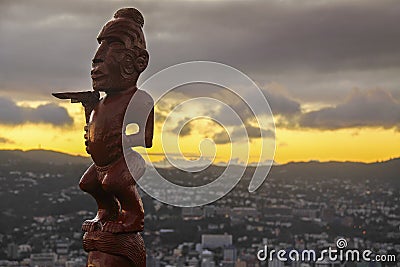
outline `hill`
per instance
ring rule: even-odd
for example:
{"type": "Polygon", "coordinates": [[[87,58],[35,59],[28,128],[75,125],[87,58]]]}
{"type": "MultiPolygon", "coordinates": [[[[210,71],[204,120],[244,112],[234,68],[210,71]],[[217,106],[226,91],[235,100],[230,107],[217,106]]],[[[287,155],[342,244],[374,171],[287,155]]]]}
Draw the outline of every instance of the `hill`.
{"type": "Polygon", "coordinates": [[[50,150],[30,150],[26,151],[18,150],[0,150],[0,163],[15,162],[22,162],[26,161],[31,162],[35,162],[54,165],[77,164],[89,164],[91,161],[90,157],[86,157],[78,156],[50,150]]]}
{"type": "MultiPolygon", "coordinates": [[[[400,185],[400,158],[395,158],[387,161],[371,163],[353,162],[319,162],[315,161],[305,162],[293,162],[281,165],[275,165],[272,167],[268,177],[272,177],[280,179],[306,179],[310,180],[331,179],[348,179],[360,181],[361,180],[370,180],[381,179],[392,183],[395,185],[400,185]]],[[[0,168],[11,163],[15,167],[19,166],[21,167],[25,164],[32,166],[37,163],[43,167],[47,165],[88,165],[92,162],[90,157],[77,156],[49,150],[30,150],[26,151],[18,150],[0,150],[0,168]]],[[[220,166],[209,166],[208,170],[216,174],[223,172],[224,167],[220,166]]],[[[247,171],[251,172],[254,170],[254,166],[249,166],[247,171]]],[[[171,177],[171,181],[175,179],[171,177]]]]}
{"type": "Polygon", "coordinates": [[[371,163],[351,162],[302,162],[290,163],[278,166],[273,166],[270,175],[279,178],[287,177],[293,179],[300,178],[306,178],[311,180],[328,179],[348,179],[357,181],[368,180],[383,180],[400,186],[400,158],[396,158],[387,161],[371,163]]]}

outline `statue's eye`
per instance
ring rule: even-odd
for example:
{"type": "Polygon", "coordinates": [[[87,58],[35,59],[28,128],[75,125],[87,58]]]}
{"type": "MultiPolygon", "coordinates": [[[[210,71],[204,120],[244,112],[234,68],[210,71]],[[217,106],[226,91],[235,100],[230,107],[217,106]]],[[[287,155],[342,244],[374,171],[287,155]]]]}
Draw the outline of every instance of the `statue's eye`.
{"type": "Polygon", "coordinates": [[[111,46],[123,45],[123,43],[120,39],[116,38],[109,38],[107,41],[107,43],[111,46]]]}

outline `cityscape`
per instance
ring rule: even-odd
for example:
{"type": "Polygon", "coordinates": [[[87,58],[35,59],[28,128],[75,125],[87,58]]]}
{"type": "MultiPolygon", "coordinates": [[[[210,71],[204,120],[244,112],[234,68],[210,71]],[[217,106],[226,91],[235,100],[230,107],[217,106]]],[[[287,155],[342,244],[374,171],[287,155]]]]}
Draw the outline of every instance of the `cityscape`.
{"type": "MultiPolygon", "coordinates": [[[[147,266],[155,267],[164,266],[229,267],[288,266],[399,266],[400,242],[400,184],[398,178],[400,158],[371,164],[344,162],[315,162],[293,163],[273,166],[268,178],[256,192],[250,194],[247,189],[254,167],[248,167],[242,179],[230,193],[213,203],[201,207],[187,208],[174,207],[160,202],[140,190],[145,210],[145,230],[142,234],[145,241],[147,254],[147,266]],[[317,251],[336,246],[336,240],[343,237],[347,242],[347,247],[361,250],[368,249],[377,255],[395,255],[396,261],[373,262],[307,261],[282,262],[275,258],[261,262],[256,253],[267,245],[269,249],[293,249],[299,251],[310,249],[317,251]]],[[[78,181],[88,164],[87,159],[76,160],[72,163],[48,162],[18,157],[2,150],[0,171],[1,191],[0,266],[40,266],[75,267],[86,266],[86,253],[82,248],[82,234],[80,227],[84,220],[95,216],[96,206],[94,200],[79,189],[78,181]]],[[[195,175],[174,169],[158,169],[161,174],[174,183],[189,186],[209,183],[223,172],[223,166],[212,166],[195,175]]]]}

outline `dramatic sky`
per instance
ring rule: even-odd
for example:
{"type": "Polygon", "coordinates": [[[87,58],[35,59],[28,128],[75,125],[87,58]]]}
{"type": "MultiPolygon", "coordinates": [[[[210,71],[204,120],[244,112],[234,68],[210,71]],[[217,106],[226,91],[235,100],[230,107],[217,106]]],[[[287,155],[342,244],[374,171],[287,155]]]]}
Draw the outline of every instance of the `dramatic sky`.
{"type": "MultiPolygon", "coordinates": [[[[150,55],[149,67],[141,77],[141,82],[164,68],[179,63],[196,60],[208,60],[227,64],[247,74],[260,87],[270,103],[276,126],[276,162],[315,160],[353,160],[369,162],[400,156],[400,1],[352,0],[285,0],[235,1],[222,0],[206,1],[158,1],[68,0],[0,0],[0,149],[24,149],[43,148],[84,155],[83,134],[83,109],[77,104],[72,104],[52,98],[51,92],[68,90],[77,91],[91,89],[90,72],[91,59],[97,47],[96,37],[100,29],[118,8],[129,6],[137,7],[145,17],[144,29],[150,55]]],[[[189,122],[181,133],[181,150],[189,156],[198,154],[198,142],[203,138],[213,139],[219,151],[216,161],[225,161],[228,149],[222,128],[207,120],[189,122]]],[[[186,97],[184,92],[163,101],[156,110],[156,135],[160,131],[159,126],[170,110],[186,97]]],[[[253,145],[257,146],[260,132],[254,132],[250,123],[246,125],[253,145]]],[[[163,151],[156,141],[151,151],[155,156],[163,151]]]]}

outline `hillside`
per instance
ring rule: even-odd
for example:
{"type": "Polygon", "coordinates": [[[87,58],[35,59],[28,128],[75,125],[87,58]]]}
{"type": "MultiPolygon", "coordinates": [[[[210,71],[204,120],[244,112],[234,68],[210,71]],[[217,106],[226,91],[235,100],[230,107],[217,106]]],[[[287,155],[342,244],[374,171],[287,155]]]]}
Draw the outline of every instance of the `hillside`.
{"type": "Polygon", "coordinates": [[[70,164],[89,164],[91,161],[90,157],[77,156],[49,150],[30,150],[26,151],[18,150],[0,150],[0,165],[9,162],[21,162],[21,163],[25,161],[42,163],[47,164],[61,165],[70,164]]]}
{"type": "MultiPolygon", "coordinates": [[[[293,162],[281,165],[275,165],[272,167],[268,177],[273,177],[279,179],[302,179],[306,178],[309,180],[332,179],[350,179],[355,181],[370,180],[374,180],[378,179],[387,181],[396,185],[400,185],[400,157],[386,161],[373,163],[349,162],[318,162],[314,161],[306,162],[293,162]]],[[[0,170],[11,164],[14,170],[19,168],[26,169],[36,164],[43,168],[49,165],[56,165],[60,166],[65,165],[88,165],[92,162],[90,157],[76,156],[59,152],[47,150],[31,150],[27,151],[15,150],[0,150],[0,170]]],[[[216,174],[223,172],[224,167],[218,166],[212,166],[207,169],[216,174]]],[[[252,172],[255,167],[248,167],[248,172],[252,172]]],[[[174,181],[173,176],[170,181],[174,181]]]]}

